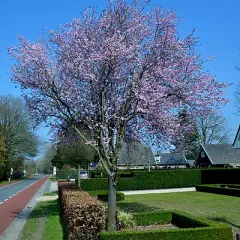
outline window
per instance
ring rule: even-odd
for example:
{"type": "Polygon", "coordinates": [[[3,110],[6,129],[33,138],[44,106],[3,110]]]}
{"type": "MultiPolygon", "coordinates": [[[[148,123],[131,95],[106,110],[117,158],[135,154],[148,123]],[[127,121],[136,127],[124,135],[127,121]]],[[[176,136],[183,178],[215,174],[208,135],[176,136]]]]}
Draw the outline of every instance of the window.
{"type": "Polygon", "coordinates": [[[162,156],[155,156],[155,159],[156,163],[160,163],[161,157],[162,156]]]}
{"type": "Polygon", "coordinates": [[[205,155],[204,151],[201,151],[201,157],[204,158],[205,156],[205,155]]]}

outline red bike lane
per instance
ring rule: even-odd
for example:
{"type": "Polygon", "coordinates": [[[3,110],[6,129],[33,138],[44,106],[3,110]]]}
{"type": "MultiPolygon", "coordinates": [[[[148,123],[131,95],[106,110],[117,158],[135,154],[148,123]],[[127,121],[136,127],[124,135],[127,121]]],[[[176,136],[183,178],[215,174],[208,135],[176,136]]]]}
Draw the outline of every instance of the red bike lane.
{"type": "Polygon", "coordinates": [[[21,192],[4,202],[0,205],[0,235],[3,233],[16,217],[23,209],[33,197],[35,194],[40,188],[48,178],[48,176],[42,178],[21,192]]]}

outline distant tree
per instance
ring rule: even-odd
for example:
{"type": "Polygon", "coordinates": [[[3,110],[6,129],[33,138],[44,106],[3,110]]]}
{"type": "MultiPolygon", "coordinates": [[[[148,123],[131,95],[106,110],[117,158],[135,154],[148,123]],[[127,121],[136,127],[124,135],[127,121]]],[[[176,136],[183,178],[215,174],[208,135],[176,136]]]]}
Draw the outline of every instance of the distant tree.
{"type": "Polygon", "coordinates": [[[11,167],[16,171],[23,171],[23,159],[27,156],[35,156],[38,150],[39,138],[33,133],[33,122],[27,109],[23,101],[19,98],[8,95],[9,96],[0,96],[0,135],[4,140],[5,151],[4,155],[5,163],[5,171],[9,171],[11,167]]]}
{"type": "Polygon", "coordinates": [[[171,143],[175,146],[175,149],[171,152],[183,153],[187,159],[194,159],[197,157],[199,149],[200,143],[200,138],[197,127],[196,126],[196,122],[189,116],[191,116],[189,112],[186,108],[183,109],[179,111],[179,116],[181,120],[180,123],[182,134],[181,138],[173,139],[175,140],[171,143]]]}
{"type": "Polygon", "coordinates": [[[0,134],[4,139],[6,150],[6,155],[9,156],[17,155],[26,156],[35,156],[38,150],[38,146],[39,142],[38,138],[33,132],[33,122],[26,107],[24,103],[20,98],[15,97],[8,95],[10,96],[0,96],[0,134]]]}
{"type": "Polygon", "coordinates": [[[222,115],[215,112],[211,112],[206,116],[198,116],[194,121],[188,117],[188,113],[186,109],[185,109],[179,113],[182,119],[181,124],[183,134],[181,139],[177,139],[173,144],[174,144],[176,148],[174,151],[184,153],[188,159],[194,159],[198,156],[200,144],[225,144],[230,142],[231,130],[227,126],[226,120],[222,115]],[[186,132],[185,128],[189,128],[186,132]]]}
{"type": "MultiPolygon", "coordinates": [[[[76,133],[74,129],[72,129],[70,125],[66,125],[61,129],[65,129],[59,133],[59,141],[56,148],[56,153],[52,159],[52,165],[61,168],[66,164],[78,169],[78,183],[79,189],[81,186],[80,175],[80,171],[81,167],[87,168],[88,164],[88,163],[96,161],[98,158],[98,156],[96,152],[91,146],[87,145],[83,139],[76,133]]],[[[90,137],[91,133],[88,129],[83,129],[83,125],[82,127],[82,131],[90,137]]]]}
{"type": "Polygon", "coordinates": [[[47,174],[51,172],[52,168],[51,160],[52,160],[56,153],[56,149],[51,145],[53,144],[47,144],[44,149],[42,157],[37,160],[36,163],[36,167],[38,172],[42,173],[47,174]]]}
{"type": "Polygon", "coordinates": [[[225,118],[221,115],[216,113],[212,113],[207,116],[200,116],[197,118],[196,125],[198,132],[199,137],[202,144],[218,144],[229,143],[230,141],[231,131],[227,126],[227,124],[225,118]]]}
{"type": "Polygon", "coordinates": [[[26,176],[29,176],[35,173],[36,173],[36,161],[34,160],[27,159],[26,161],[25,159],[24,166],[24,167],[26,171],[26,176]]]}
{"type": "Polygon", "coordinates": [[[5,171],[6,164],[5,155],[6,150],[5,145],[4,138],[0,136],[0,180],[3,179],[5,171]]]}

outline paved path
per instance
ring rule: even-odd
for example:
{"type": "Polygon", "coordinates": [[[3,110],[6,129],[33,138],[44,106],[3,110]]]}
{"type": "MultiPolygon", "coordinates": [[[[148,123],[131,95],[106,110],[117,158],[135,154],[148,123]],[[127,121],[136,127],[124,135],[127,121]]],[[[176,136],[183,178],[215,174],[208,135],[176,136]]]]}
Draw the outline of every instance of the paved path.
{"type": "MultiPolygon", "coordinates": [[[[46,181],[48,179],[48,175],[43,177],[39,178],[34,178],[34,180],[29,180],[28,184],[25,183],[28,181],[26,180],[23,181],[25,184],[21,185],[21,188],[17,187],[20,191],[20,192],[10,198],[9,198],[1,204],[0,205],[0,238],[3,233],[14,220],[18,215],[24,208],[33,197],[39,189],[46,181]]],[[[10,191],[4,192],[5,194],[4,198],[6,199],[10,192],[13,193],[12,187],[11,185],[1,190],[8,189],[10,191]]],[[[2,192],[0,192],[0,195],[2,195],[2,192]]],[[[14,184],[14,186],[16,185],[18,184],[14,184]]]]}
{"type": "Polygon", "coordinates": [[[32,178],[28,178],[24,180],[16,182],[12,184],[5,186],[1,188],[0,189],[0,204],[14,196],[28,187],[33,184],[41,178],[43,176],[36,176],[32,178]]]}
{"type": "Polygon", "coordinates": [[[195,187],[191,187],[189,188],[181,188],[165,189],[158,189],[142,190],[125,191],[120,191],[122,192],[126,195],[137,195],[144,194],[161,193],[166,193],[181,192],[185,192],[196,191],[195,187]]]}
{"type": "Polygon", "coordinates": [[[3,188],[4,188],[10,185],[15,184],[24,180],[12,180],[14,181],[7,182],[3,184],[0,184],[0,189],[3,188]]]}

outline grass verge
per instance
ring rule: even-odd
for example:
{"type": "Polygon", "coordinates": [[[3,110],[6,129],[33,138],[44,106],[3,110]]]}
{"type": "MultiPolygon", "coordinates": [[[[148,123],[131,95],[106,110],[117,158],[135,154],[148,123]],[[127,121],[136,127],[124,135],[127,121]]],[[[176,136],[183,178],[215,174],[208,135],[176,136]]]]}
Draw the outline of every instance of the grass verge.
{"type": "Polygon", "coordinates": [[[57,196],[58,195],[57,191],[53,192],[49,192],[44,194],[43,196],[57,196]]]}
{"type": "Polygon", "coordinates": [[[59,213],[59,204],[58,200],[52,200],[54,201],[39,202],[33,210],[22,231],[18,240],[31,240],[33,239],[38,240],[36,239],[43,240],[60,240],[65,238],[64,230],[59,213]]]}

